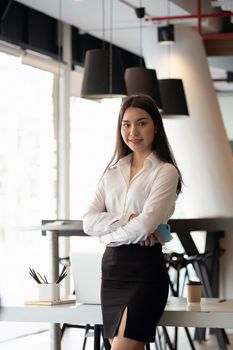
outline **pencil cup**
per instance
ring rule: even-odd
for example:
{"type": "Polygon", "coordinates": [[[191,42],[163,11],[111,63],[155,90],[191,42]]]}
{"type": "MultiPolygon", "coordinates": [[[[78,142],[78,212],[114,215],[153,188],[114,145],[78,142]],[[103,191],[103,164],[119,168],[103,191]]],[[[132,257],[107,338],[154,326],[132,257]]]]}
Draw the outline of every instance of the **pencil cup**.
{"type": "Polygon", "coordinates": [[[37,285],[39,289],[38,294],[39,294],[38,296],[40,301],[56,301],[60,300],[60,285],[55,283],[45,283],[37,285]]]}
{"type": "Polygon", "coordinates": [[[197,281],[188,281],[190,282],[186,284],[187,286],[187,303],[200,303],[201,299],[201,296],[202,286],[201,282],[197,281]]]}

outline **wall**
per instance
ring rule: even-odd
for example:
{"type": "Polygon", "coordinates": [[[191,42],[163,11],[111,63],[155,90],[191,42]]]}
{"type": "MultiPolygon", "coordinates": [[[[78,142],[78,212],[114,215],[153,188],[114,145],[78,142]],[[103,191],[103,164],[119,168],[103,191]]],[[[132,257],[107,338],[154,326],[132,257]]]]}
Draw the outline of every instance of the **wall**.
{"type": "MultiPolygon", "coordinates": [[[[182,78],[185,89],[190,114],[189,118],[164,121],[167,134],[184,179],[185,185],[183,193],[178,204],[175,216],[184,218],[219,217],[233,217],[233,161],[231,149],[228,141],[215,91],[213,85],[203,44],[195,29],[182,27],[176,29],[176,42],[169,49],[156,42],[156,27],[144,29],[143,49],[147,67],[156,69],[159,78],[182,78]]],[[[231,257],[233,253],[233,232],[227,232],[227,237],[223,240],[222,245],[227,248],[227,252],[222,259],[221,275],[222,291],[226,297],[232,296],[233,283],[230,277],[233,266],[233,261],[231,257]]],[[[199,234],[198,242],[202,244],[205,237],[201,239],[199,234]]]]}
{"type": "Polygon", "coordinates": [[[233,210],[233,165],[231,149],[227,137],[217,99],[209,71],[205,51],[202,42],[194,28],[176,28],[176,42],[170,49],[170,55],[167,48],[157,43],[154,28],[146,29],[144,44],[144,51],[147,67],[156,69],[159,78],[171,77],[183,79],[190,114],[190,118],[169,120],[164,121],[168,136],[184,178],[185,185],[178,212],[175,216],[190,217],[203,217],[232,216],[233,210]]]}

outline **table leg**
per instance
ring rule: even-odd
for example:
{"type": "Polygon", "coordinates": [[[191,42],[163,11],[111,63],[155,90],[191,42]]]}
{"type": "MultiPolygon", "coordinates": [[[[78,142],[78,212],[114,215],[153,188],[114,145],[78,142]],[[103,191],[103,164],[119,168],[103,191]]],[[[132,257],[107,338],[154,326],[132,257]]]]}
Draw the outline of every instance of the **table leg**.
{"type": "Polygon", "coordinates": [[[61,350],[61,333],[60,324],[51,324],[50,327],[50,350],[61,350]]]}
{"type": "MultiPolygon", "coordinates": [[[[57,278],[59,274],[59,239],[58,241],[59,232],[57,231],[48,231],[47,234],[50,240],[51,260],[51,281],[56,281],[57,278]]],[[[50,327],[50,332],[51,350],[60,350],[61,348],[61,333],[60,324],[51,324],[50,327]]]]}
{"type": "Polygon", "coordinates": [[[58,239],[59,233],[58,231],[48,231],[47,234],[50,240],[51,259],[51,281],[54,282],[55,282],[59,274],[59,243],[58,239]]]}
{"type": "Polygon", "coordinates": [[[100,338],[101,332],[100,325],[94,325],[94,350],[100,350],[100,338]]]}

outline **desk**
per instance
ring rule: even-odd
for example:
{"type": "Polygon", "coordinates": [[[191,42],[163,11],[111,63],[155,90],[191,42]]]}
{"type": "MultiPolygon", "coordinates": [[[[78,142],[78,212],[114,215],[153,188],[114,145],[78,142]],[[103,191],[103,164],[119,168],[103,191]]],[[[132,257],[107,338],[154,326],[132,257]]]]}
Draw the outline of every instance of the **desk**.
{"type": "MultiPolygon", "coordinates": [[[[193,304],[187,307],[186,298],[175,298],[173,297],[168,300],[165,310],[159,323],[160,326],[205,327],[221,328],[225,327],[229,328],[233,328],[233,300],[229,300],[219,303],[217,298],[208,299],[202,298],[201,304],[193,304]]],[[[102,320],[101,309],[100,305],[91,305],[77,304],[75,305],[62,305],[49,307],[45,306],[25,306],[21,305],[11,306],[2,306],[0,313],[0,321],[25,322],[65,323],[78,324],[87,324],[102,325],[102,320]]],[[[94,350],[98,350],[96,347],[94,350]]]]}
{"type": "MultiPolygon", "coordinates": [[[[220,240],[224,235],[224,230],[233,230],[233,218],[204,218],[202,219],[171,219],[169,222],[173,232],[177,233],[180,241],[187,255],[192,256],[199,253],[197,248],[191,236],[190,232],[197,231],[207,231],[207,236],[205,252],[206,251],[212,250],[216,252],[211,261],[207,262],[211,271],[210,278],[208,274],[202,275],[198,265],[194,267],[204,285],[204,296],[210,298],[219,296],[218,292],[219,284],[219,261],[217,253],[220,247],[220,240]]],[[[26,230],[41,230],[43,235],[47,235],[51,237],[51,257],[52,275],[54,280],[58,274],[59,264],[59,253],[58,236],[87,236],[83,231],[82,220],[56,220],[55,222],[64,221],[67,223],[63,224],[54,224],[54,220],[43,220],[41,226],[31,227],[26,228],[26,230]]],[[[54,349],[59,349],[59,344],[56,345],[56,341],[59,337],[59,325],[54,325],[53,329],[54,335],[53,337],[55,342],[54,349]]],[[[224,346],[224,334],[219,333],[218,338],[218,342],[226,349],[224,346]]]]}

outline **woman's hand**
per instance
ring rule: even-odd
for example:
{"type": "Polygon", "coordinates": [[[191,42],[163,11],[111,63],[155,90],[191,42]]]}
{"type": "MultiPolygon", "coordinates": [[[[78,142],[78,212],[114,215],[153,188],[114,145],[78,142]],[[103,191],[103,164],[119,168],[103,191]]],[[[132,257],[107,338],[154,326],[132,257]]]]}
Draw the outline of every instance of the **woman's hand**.
{"type": "MultiPolygon", "coordinates": [[[[140,244],[142,246],[153,246],[158,242],[162,245],[166,244],[161,235],[158,231],[155,231],[149,235],[145,241],[141,241],[140,244]]],[[[129,221],[138,216],[140,214],[134,213],[129,217],[129,221]]]]}
{"type": "Polygon", "coordinates": [[[134,213],[132,214],[131,214],[128,221],[129,221],[138,216],[140,214],[134,213]]]}
{"type": "Polygon", "coordinates": [[[165,243],[161,235],[158,231],[154,231],[156,232],[151,233],[147,238],[145,241],[141,241],[140,244],[142,246],[151,246],[151,247],[153,246],[159,241],[160,244],[162,245],[166,244],[165,243]]]}

